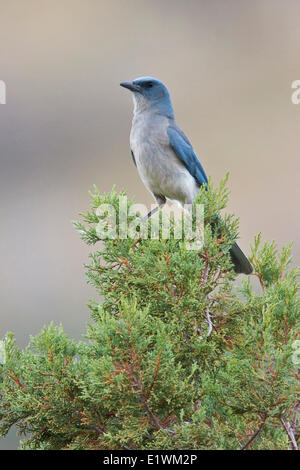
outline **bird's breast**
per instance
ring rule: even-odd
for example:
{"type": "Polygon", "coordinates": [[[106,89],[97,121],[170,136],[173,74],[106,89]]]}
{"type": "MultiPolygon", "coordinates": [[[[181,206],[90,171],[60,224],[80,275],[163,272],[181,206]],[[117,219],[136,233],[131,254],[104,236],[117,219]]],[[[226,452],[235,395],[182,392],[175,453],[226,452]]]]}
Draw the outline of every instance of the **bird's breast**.
{"type": "Polygon", "coordinates": [[[148,190],[154,194],[165,196],[166,198],[184,203],[194,197],[198,189],[194,179],[187,170],[183,164],[178,158],[170,146],[167,132],[168,120],[160,122],[142,122],[133,122],[130,139],[130,145],[135,157],[137,168],[141,178],[148,190]]]}
{"type": "Polygon", "coordinates": [[[155,118],[151,119],[138,119],[133,121],[130,137],[130,145],[135,157],[136,162],[139,173],[146,185],[151,180],[157,180],[160,169],[166,162],[168,146],[168,139],[166,130],[168,124],[167,119],[161,118],[158,123],[155,118]]]}

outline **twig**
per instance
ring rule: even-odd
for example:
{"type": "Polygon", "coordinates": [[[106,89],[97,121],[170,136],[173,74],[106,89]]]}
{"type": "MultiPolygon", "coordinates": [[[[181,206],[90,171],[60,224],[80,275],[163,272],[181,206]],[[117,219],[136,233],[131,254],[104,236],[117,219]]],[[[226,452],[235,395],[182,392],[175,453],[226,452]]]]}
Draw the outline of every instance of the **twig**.
{"type": "Polygon", "coordinates": [[[296,441],[293,429],[290,424],[289,421],[284,421],[284,420],[282,417],[280,420],[287,434],[290,439],[291,443],[291,448],[294,450],[298,450],[298,446],[296,441]]]}
{"type": "Polygon", "coordinates": [[[206,317],[209,327],[208,333],[207,334],[207,338],[212,332],[213,328],[213,324],[211,320],[210,313],[210,308],[208,305],[206,312],[206,317]]]}
{"type": "Polygon", "coordinates": [[[157,364],[155,373],[150,387],[146,397],[148,399],[150,397],[155,381],[156,381],[159,370],[160,365],[161,353],[160,353],[157,360],[157,364]]]}
{"type": "Polygon", "coordinates": [[[261,274],[257,274],[258,280],[259,278],[260,285],[262,289],[263,293],[265,291],[265,287],[262,275],[261,274]]]}
{"type": "Polygon", "coordinates": [[[140,399],[150,418],[153,423],[157,429],[164,429],[161,425],[159,421],[153,413],[150,408],[142,392],[140,392],[140,399]]]}
{"type": "Polygon", "coordinates": [[[207,282],[208,277],[209,267],[208,259],[206,257],[205,266],[203,277],[203,283],[206,284],[207,282]]]}
{"type": "Polygon", "coordinates": [[[298,402],[295,407],[294,410],[295,408],[295,414],[292,425],[292,429],[294,433],[295,433],[297,426],[299,414],[300,408],[300,402],[298,402]]]}
{"type": "MultiPolygon", "coordinates": [[[[209,337],[212,332],[213,328],[213,324],[211,320],[210,312],[210,308],[213,303],[213,301],[210,306],[209,304],[207,308],[205,314],[207,322],[209,327],[208,332],[206,336],[209,337]]],[[[206,284],[208,279],[209,269],[209,265],[208,258],[206,258],[205,261],[205,267],[203,277],[203,281],[202,279],[203,284],[206,284]]],[[[202,335],[201,337],[200,335],[200,339],[203,339],[202,335]]]]}
{"type": "Polygon", "coordinates": [[[266,419],[264,419],[264,420],[261,424],[258,429],[251,437],[247,442],[247,443],[242,446],[241,449],[242,450],[246,449],[256,438],[262,430],[265,424],[266,419]]]}

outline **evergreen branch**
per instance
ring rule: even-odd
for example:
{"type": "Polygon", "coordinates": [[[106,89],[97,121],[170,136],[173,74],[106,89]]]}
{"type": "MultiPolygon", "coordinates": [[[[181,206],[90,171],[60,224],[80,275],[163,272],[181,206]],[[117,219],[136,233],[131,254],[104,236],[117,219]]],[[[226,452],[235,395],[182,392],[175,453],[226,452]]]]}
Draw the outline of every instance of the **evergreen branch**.
{"type": "MultiPolygon", "coordinates": [[[[62,328],[51,325],[34,338],[24,351],[17,348],[12,334],[8,333],[0,344],[0,433],[3,437],[15,423],[23,437],[22,449],[110,449],[143,450],[154,444],[156,449],[284,449],[297,448],[299,403],[297,403],[299,379],[298,364],[300,302],[298,292],[297,269],[290,268],[290,247],[285,247],[280,254],[274,242],[261,244],[261,236],[256,237],[252,252],[253,266],[263,288],[258,294],[252,285],[252,279],[243,282],[239,293],[235,287],[231,261],[228,252],[237,236],[237,219],[230,215],[218,220],[219,234],[211,230],[228,196],[223,182],[219,189],[207,188],[197,196],[197,203],[204,203],[205,245],[199,252],[187,249],[185,241],[176,240],[173,231],[170,238],[165,240],[159,231],[157,238],[119,239],[104,239],[90,255],[90,265],[85,265],[89,282],[101,297],[102,301],[90,301],[89,305],[94,323],[89,324],[85,342],[72,341],[64,333],[62,328]],[[200,329],[207,333],[202,336],[210,340],[199,341],[200,329]]],[[[76,226],[82,239],[89,245],[98,242],[96,227],[100,221],[97,211],[100,204],[110,204],[119,216],[119,197],[124,195],[115,191],[102,195],[95,189],[90,210],[76,226]]]]}

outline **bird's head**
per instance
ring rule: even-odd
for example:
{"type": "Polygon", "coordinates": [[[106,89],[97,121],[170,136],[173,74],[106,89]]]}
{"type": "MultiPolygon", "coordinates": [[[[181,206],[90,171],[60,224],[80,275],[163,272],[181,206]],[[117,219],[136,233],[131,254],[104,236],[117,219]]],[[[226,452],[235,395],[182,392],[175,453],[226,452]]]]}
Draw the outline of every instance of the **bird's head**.
{"type": "Polygon", "coordinates": [[[163,114],[170,117],[173,117],[173,111],[169,93],[167,88],[160,80],[150,77],[141,77],[131,81],[119,83],[121,86],[128,89],[132,92],[135,106],[135,112],[143,111],[149,109],[154,109],[163,114]]]}

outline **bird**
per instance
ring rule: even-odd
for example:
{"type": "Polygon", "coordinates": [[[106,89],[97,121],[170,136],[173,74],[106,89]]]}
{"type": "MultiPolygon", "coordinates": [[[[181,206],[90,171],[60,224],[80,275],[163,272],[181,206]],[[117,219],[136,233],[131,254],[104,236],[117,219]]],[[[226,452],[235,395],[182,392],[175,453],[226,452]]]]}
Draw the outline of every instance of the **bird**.
{"type": "MultiPolygon", "coordinates": [[[[163,207],[167,200],[178,203],[182,206],[193,203],[194,199],[200,191],[200,187],[208,184],[208,179],[203,167],[189,140],[177,124],[175,120],[173,107],[168,89],[161,81],[155,78],[146,76],[137,78],[132,81],[121,82],[120,86],[131,91],[133,98],[134,108],[130,139],[131,156],[143,183],[153,196],[158,206],[147,215],[151,216],[157,210],[163,207]]],[[[251,274],[253,269],[251,264],[236,242],[230,247],[230,256],[236,273],[251,274]]]]}

